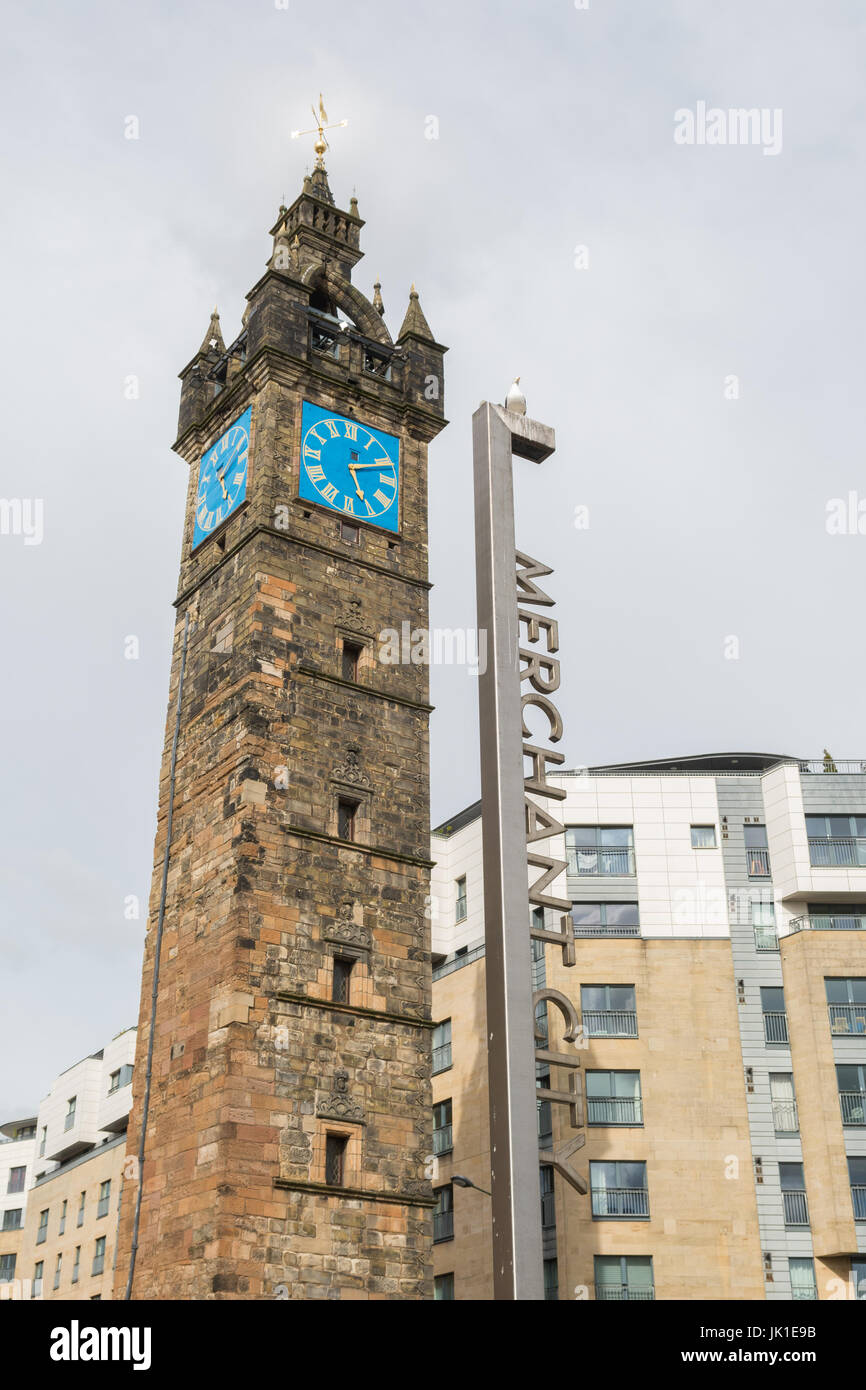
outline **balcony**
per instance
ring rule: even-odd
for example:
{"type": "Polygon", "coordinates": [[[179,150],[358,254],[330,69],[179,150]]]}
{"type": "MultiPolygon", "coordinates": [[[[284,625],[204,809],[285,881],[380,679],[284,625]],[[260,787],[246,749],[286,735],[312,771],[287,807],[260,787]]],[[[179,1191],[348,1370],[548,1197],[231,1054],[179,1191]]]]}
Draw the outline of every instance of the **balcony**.
{"type": "Polygon", "coordinates": [[[584,1032],[587,1037],[636,1038],[638,1034],[636,1012],[604,1010],[605,1011],[584,1011],[582,1018],[584,1032]]]}
{"type": "Polygon", "coordinates": [[[851,1190],[855,1221],[866,1221],[866,1185],[852,1185],[851,1190]]]}
{"type": "Polygon", "coordinates": [[[747,849],[748,865],[748,877],[753,878],[771,877],[769,854],[769,850],[760,848],[747,849]]]}
{"type": "Polygon", "coordinates": [[[595,1298],[599,1301],[654,1301],[654,1290],[653,1286],[636,1288],[628,1285],[602,1284],[595,1283],[595,1298]]]}
{"type": "Polygon", "coordinates": [[[769,1044],[787,1044],[789,1040],[787,1020],[787,1014],[783,1011],[772,1011],[763,1013],[765,1042],[769,1044]]]}
{"type": "Polygon", "coordinates": [[[640,927],[636,925],[628,926],[597,924],[574,924],[574,934],[575,938],[584,937],[613,937],[617,938],[628,937],[640,937],[640,927]]]}
{"type": "Polygon", "coordinates": [[[764,952],[779,952],[779,943],[777,931],[775,926],[755,926],[754,931],[755,946],[756,950],[764,952]]]}
{"type": "Polygon", "coordinates": [[[772,1100],[772,1109],[774,1129],[776,1134],[799,1133],[799,1128],[797,1104],[796,1100],[772,1100]]]}
{"type": "Polygon", "coordinates": [[[836,1004],[830,1003],[828,1008],[831,1031],[834,1035],[853,1035],[866,1033],[866,1004],[836,1004]]]}
{"type": "Polygon", "coordinates": [[[849,760],[837,761],[830,760],[809,760],[799,763],[800,771],[807,774],[848,775],[866,774],[866,761],[860,760],[849,760]]]}
{"type": "Polygon", "coordinates": [[[434,1236],[434,1243],[452,1239],[454,1234],[453,1215],[453,1211],[445,1211],[443,1212],[434,1212],[433,1222],[434,1236]]]}
{"type": "Polygon", "coordinates": [[[433,1153],[438,1156],[452,1151],[453,1147],[452,1138],[452,1124],[441,1126],[433,1131],[433,1153]]]}
{"type": "Polygon", "coordinates": [[[861,1092],[839,1091],[843,1125],[861,1127],[866,1126],[866,1093],[861,1092]]]}
{"type": "Polygon", "coordinates": [[[649,1214],[648,1190],[631,1188],[591,1188],[592,1216],[608,1218],[647,1218],[649,1214]]]}
{"type": "Polygon", "coordinates": [[[584,847],[566,846],[567,873],[576,876],[633,876],[635,872],[634,850],[630,847],[584,847]]]}
{"type": "Polygon", "coordinates": [[[452,1066],[452,1052],[451,1043],[447,1043],[442,1046],[432,1048],[432,1074],[436,1074],[448,1069],[452,1066]]]}
{"type": "Polygon", "coordinates": [[[786,1227],[808,1227],[809,1222],[807,1196],[805,1191],[797,1190],[791,1190],[782,1192],[783,1199],[784,1223],[786,1227]]]}
{"type": "Polygon", "coordinates": [[[788,924],[788,932],[793,933],[802,930],[866,930],[866,915],[856,914],[820,914],[812,913],[791,919],[788,924]]]}
{"type": "Polygon", "coordinates": [[[587,1097],[588,1117],[588,1124],[602,1126],[629,1125],[643,1125],[641,1097],[587,1097]]]}
{"type": "Polygon", "coordinates": [[[856,868],[866,866],[866,837],[847,837],[841,838],[809,837],[810,861],[812,867],[856,868]]]}

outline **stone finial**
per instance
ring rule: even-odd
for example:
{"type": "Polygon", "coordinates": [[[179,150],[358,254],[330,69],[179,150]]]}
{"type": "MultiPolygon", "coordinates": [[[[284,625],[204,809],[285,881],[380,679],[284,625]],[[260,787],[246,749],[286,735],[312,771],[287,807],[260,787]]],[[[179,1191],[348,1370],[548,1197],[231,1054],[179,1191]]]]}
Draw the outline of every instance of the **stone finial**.
{"type": "Polygon", "coordinates": [[[209,326],[199,350],[200,355],[220,355],[226,350],[220,326],[220,318],[216,305],[210,317],[209,326]]]}
{"type": "Polygon", "coordinates": [[[381,284],[378,278],[374,285],[374,292],[372,302],[373,307],[380,316],[384,316],[385,310],[381,292],[381,284]]]}
{"type": "Polygon", "coordinates": [[[350,200],[349,213],[352,217],[359,218],[358,201],[357,197],[353,194],[350,200]]]}
{"type": "Polygon", "coordinates": [[[397,339],[398,344],[409,335],[431,342],[435,342],[432,332],[420,306],[419,296],[413,281],[410,290],[409,305],[397,339]]]}

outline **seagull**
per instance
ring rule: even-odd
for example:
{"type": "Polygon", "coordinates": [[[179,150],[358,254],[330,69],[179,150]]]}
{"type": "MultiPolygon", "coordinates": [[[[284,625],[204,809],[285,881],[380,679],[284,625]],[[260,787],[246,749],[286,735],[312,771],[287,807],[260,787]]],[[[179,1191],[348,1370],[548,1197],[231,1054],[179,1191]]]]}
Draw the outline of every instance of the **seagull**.
{"type": "Polygon", "coordinates": [[[505,402],[505,408],[510,411],[524,416],[526,412],[526,399],[519,387],[520,377],[516,377],[507,394],[505,402]]]}

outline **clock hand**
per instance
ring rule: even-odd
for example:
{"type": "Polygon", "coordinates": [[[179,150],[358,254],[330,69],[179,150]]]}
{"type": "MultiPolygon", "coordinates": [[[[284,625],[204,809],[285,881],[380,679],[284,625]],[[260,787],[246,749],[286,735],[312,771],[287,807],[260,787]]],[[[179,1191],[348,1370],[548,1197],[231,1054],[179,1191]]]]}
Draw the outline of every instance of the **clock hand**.
{"type": "Polygon", "coordinates": [[[357,469],[364,469],[392,467],[394,466],[391,460],[383,460],[375,463],[356,463],[351,466],[351,471],[357,469]]]}
{"type": "Polygon", "coordinates": [[[353,479],[357,494],[361,500],[364,500],[364,494],[359,485],[355,473],[355,469],[358,465],[350,464],[348,467],[353,479]]]}

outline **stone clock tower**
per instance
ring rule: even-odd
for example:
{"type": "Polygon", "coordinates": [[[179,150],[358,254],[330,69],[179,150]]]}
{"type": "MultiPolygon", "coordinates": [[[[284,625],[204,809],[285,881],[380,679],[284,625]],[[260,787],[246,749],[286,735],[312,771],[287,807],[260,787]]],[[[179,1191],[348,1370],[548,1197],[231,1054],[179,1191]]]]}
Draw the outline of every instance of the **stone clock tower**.
{"type": "Polygon", "coordinates": [[[417,1299],[431,1297],[432,1190],[424,1165],[431,1148],[431,986],[429,921],[428,673],[425,666],[380,660],[380,631],[427,627],[427,446],[443,427],[443,358],[414,291],[395,343],[385,325],[379,284],[371,302],[352,282],[363,223],[354,197],[347,212],[336,208],[321,156],[292,207],[279,209],[269,267],[250,293],[240,336],[226,349],[215,312],[201,348],[183,372],[177,451],[190,467],[187,500],[129,1145],[121,1212],[116,1297],[125,1297],[134,1245],[133,1299],[417,1299]]]}

